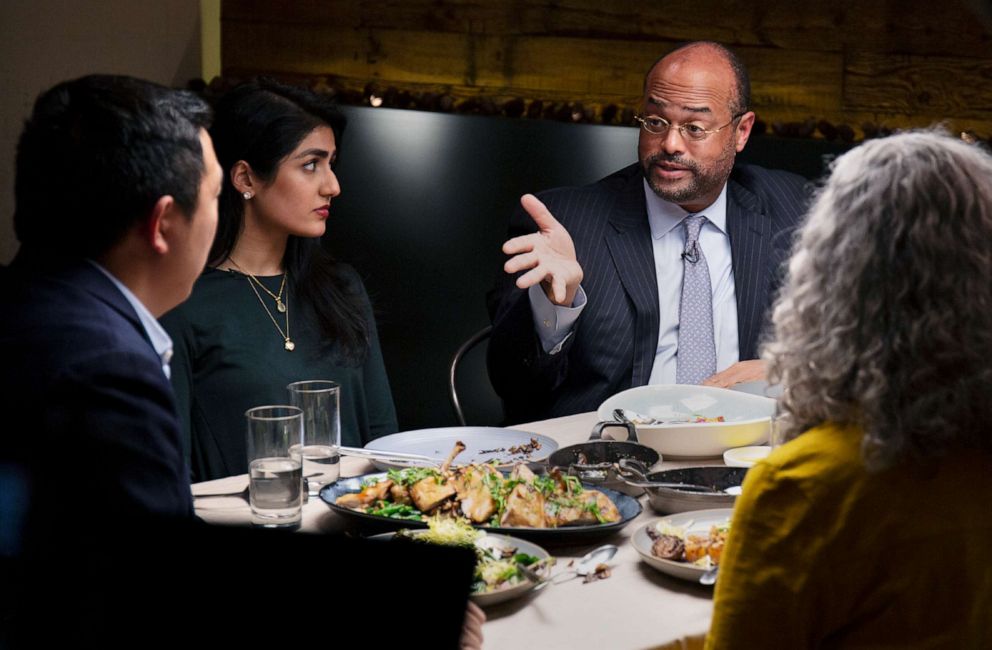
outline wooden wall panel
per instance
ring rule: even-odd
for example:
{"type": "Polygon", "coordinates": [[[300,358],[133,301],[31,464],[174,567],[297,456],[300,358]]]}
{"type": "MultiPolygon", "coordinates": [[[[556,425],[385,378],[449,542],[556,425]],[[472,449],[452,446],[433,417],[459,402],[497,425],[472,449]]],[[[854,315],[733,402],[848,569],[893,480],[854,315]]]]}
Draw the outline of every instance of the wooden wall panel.
{"type": "Polygon", "coordinates": [[[844,106],[853,111],[875,110],[910,115],[922,113],[947,114],[961,117],[982,118],[992,114],[992,59],[980,60],[953,59],[945,57],[930,57],[860,53],[849,57],[845,67],[844,106]]]}
{"type": "Polygon", "coordinates": [[[962,0],[941,3],[930,0],[850,0],[824,1],[766,0],[744,2],[739,0],[680,0],[672,2],[573,0],[550,2],[435,0],[383,0],[379,2],[352,2],[309,0],[224,0],[224,21],[315,24],[345,29],[393,29],[415,31],[505,35],[553,35],[632,40],[681,40],[710,39],[740,45],[758,45],[820,51],[838,51],[851,47],[874,51],[961,56],[987,56],[992,46],[992,37],[962,0]]]}
{"type": "Polygon", "coordinates": [[[499,102],[516,97],[549,101],[578,101],[597,110],[608,104],[637,108],[644,71],[656,57],[683,40],[714,39],[735,47],[751,71],[754,108],[765,122],[827,121],[860,127],[864,121],[893,127],[922,126],[939,120],[992,136],[991,82],[992,37],[961,0],[879,0],[796,3],[792,0],[705,0],[666,2],[567,0],[537,2],[481,0],[383,0],[379,2],[343,2],[339,0],[224,0],[222,17],[224,74],[233,77],[265,72],[276,76],[333,77],[335,85],[361,90],[369,81],[412,91],[428,89],[461,98],[484,96],[499,102]]]}

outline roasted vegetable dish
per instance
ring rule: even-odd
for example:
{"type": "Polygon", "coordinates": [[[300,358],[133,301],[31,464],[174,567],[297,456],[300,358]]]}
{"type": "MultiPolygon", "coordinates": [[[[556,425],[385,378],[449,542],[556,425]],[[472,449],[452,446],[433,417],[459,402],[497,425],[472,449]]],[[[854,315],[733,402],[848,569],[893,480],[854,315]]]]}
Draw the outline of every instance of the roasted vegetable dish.
{"type": "Polygon", "coordinates": [[[469,465],[452,469],[446,464],[440,468],[410,468],[389,471],[384,478],[367,481],[359,492],[343,495],[336,500],[337,505],[372,515],[425,522],[431,516],[464,518],[476,525],[499,527],[522,527],[545,528],[612,523],[621,520],[620,513],[611,499],[602,492],[585,489],[577,478],[563,475],[555,469],[547,475],[537,476],[524,464],[518,464],[508,476],[489,465],[469,465]]]}
{"type": "Polygon", "coordinates": [[[651,554],[662,559],[689,563],[708,569],[718,565],[730,527],[729,522],[711,526],[708,534],[686,534],[692,522],[681,527],[673,526],[663,519],[655,525],[647,529],[648,536],[653,540],[651,554]]]}
{"type": "Polygon", "coordinates": [[[475,551],[477,560],[472,588],[472,594],[485,594],[509,588],[530,580],[521,567],[528,567],[533,574],[545,578],[555,558],[547,557],[543,559],[524,553],[504,541],[513,539],[489,536],[483,531],[474,528],[463,519],[436,516],[428,520],[429,530],[400,530],[396,537],[436,544],[471,547],[475,551]]]}

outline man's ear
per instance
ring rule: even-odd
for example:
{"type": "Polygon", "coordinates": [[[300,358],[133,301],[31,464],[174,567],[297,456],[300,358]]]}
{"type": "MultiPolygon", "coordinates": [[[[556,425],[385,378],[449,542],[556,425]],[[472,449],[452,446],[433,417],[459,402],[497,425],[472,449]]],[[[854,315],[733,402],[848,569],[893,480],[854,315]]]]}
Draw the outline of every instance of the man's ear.
{"type": "Polygon", "coordinates": [[[144,230],[144,239],[156,253],[163,255],[169,252],[170,237],[175,227],[175,218],[185,218],[171,195],[160,196],[156,202],[146,222],[144,230]]]}
{"type": "Polygon", "coordinates": [[[741,118],[734,133],[735,139],[735,148],[739,154],[744,148],[750,136],[755,120],[755,114],[749,110],[741,118]]]}
{"type": "Polygon", "coordinates": [[[230,179],[233,185],[240,195],[246,192],[253,194],[257,191],[257,184],[254,178],[250,165],[244,160],[240,160],[232,166],[230,173],[230,179]]]}

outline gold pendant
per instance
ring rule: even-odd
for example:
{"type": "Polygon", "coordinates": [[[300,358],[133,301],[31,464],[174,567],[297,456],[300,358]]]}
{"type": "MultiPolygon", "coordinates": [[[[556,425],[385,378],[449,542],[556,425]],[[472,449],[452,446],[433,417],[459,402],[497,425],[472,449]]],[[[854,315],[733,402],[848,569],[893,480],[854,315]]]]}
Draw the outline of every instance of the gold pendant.
{"type": "Polygon", "coordinates": [[[287,309],[285,305],[281,300],[277,299],[276,301],[277,311],[281,313],[285,313],[287,309]]]}
{"type": "Polygon", "coordinates": [[[288,338],[285,341],[285,342],[284,346],[287,351],[293,351],[295,348],[295,343],[288,338]]]}

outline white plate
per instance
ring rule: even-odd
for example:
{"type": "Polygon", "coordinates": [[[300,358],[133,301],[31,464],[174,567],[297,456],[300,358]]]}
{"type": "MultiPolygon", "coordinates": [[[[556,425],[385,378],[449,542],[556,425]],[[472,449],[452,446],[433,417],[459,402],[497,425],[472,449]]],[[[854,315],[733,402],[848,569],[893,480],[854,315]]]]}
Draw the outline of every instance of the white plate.
{"type": "MultiPolygon", "coordinates": [[[[632,388],[612,396],[602,403],[597,414],[600,421],[612,421],[614,408],[622,408],[661,420],[683,420],[695,415],[707,417],[724,416],[725,422],[679,423],[655,425],[636,425],[638,441],[658,451],[664,460],[670,458],[699,458],[718,457],[729,448],[761,444],[768,439],[771,416],[775,413],[776,400],[751,394],[707,386],[661,384],[632,388]]],[[[610,433],[619,430],[611,428],[606,431],[610,433]]]]}
{"type": "Polygon", "coordinates": [[[649,528],[654,526],[660,521],[668,521],[671,525],[680,527],[687,526],[686,534],[708,534],[711,526],[726,524],[731,518],[733,509],[711,509],[685,512],[655,520],[637,529],[632,536],[631,540],[635,548],[645,562],[662,573],[685,580],[697,582],[707,569],[688,563],[662,559],[654,556],[651,552],[653,542],[647,532],[649,528]]]}
{"type": "MultiPolygon", "coordinates": [[[[471,594],[471,599],[482,607],[486,607],[525,596],[537,586],[534,582],[524,581],[515,585],[487,593],[471,594]]],[[[512,536],[496,534],[486,534],[487,539],[498,541],[502,547],[516,549],[515,553],[524,553],[536,557],[541,561],[551,557],[545,549],[531,542],[512,536]]],[[[396,533],[386,533],[372,537],[372,539],[391,539],[396,533]]],[[[550,565],[545,565],[543,576],[550,577],[550,565]]],[[[410,531],[415,535],[422,535],[428,531],[422,530],[410,531]]]]}
{"type": "Polygon", "coordinates": [[[723,457],[725,464],[730,467],[751,467],[757,462],[768,456],[771,451],[771,446],[748,446],[746,447],[733,448],[724,452],[723,457]]]}
{"type": "MultiPolygon", "coordinates": [[[[454,459],[455,465],[490,462],[495,459],[499,465],[512,465],[519,462],[541,462],[559,448],[557,442],[547,436],[518,430],[493,427],[468,426],[425,429],[403,432],[378,438],[365,445],[365,449],[418,454],[437,458],[440,462],[446,459],[457,441],[462,441],[467,448],[454,459]],[[540,442],[540,449],[524,454],[511,452],[509,448],[529,444],[532,438],[540,442]]],[[[406,467],[406,465],[395,465],[385,461],[375,460],[374,464],[381,470],[406,467]]]]}

